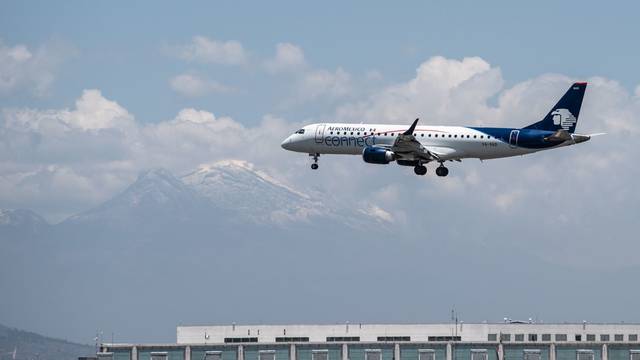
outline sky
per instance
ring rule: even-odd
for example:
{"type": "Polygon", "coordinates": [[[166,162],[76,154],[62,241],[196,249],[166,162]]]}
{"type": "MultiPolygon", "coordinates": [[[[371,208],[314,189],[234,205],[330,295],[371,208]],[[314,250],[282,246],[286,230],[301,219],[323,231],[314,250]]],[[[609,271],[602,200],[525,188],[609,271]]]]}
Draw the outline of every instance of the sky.
{"type": "Polygon", "coordinates": [[[640,5],[632,1],[609,4],[593,1],[538,2],[409,1],[396,4],[377,2],[247,2],[237,1],[169,2],[4,1],[0,3],[0,208],[29,208],[55,223],[97,205],[124,190],[144,169],[165,168],[180,176],[204,163],[227,159],[244,160],[292,186],[336,193],[356,203],[365,196],[407,228],[432,212],[450,214],[450,225],[481,224],[495,231],[495,242],[503,245],[521,239],[537,242],[527,249],[544,260],[597,271],[637,271],[639,264],[635,218],[639,212],[640,194],[635,185],[640,174],[634,164],[640,153],[636,138],[640,131],[640,49],[635,45],[640,28],[637,19],[640,5]],[[575,147],[518,158],[483,162],[470,160],[451,165],[449,178],[416,178],[410,168],[370,166],[357,157],[321,157],[320,171],[311,173],[307,156],[281,150],[280,141],[305,123],[339,121],[408,124],[418,116],[423,124],[509,126],[524,126],[539,120],[575,80],[589,82],[577,129],[584,133],[607,132],[604,136],[575,147]],[[478,205],[487,210],[479,220],[478,205]],[[564,234],[560,242],[552,234],[564,234]]]}

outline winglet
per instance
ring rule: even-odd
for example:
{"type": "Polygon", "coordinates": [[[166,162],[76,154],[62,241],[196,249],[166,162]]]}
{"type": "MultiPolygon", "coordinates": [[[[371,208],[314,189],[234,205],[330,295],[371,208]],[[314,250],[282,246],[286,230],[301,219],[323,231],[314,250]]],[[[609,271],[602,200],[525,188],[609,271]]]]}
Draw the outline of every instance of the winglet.
{"type": "Polygon", "coordinates": [[[413,123],[408,130],[403,133],[403,135],[412,135],[417,125],[419,118],[417,118],[413,123]]]}

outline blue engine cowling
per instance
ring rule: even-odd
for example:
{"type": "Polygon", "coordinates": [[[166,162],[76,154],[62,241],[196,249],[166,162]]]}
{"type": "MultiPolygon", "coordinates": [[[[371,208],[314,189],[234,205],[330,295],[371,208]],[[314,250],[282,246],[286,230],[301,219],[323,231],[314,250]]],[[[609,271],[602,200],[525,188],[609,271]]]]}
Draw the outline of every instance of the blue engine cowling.
{"type": "Polygon", "coordinates": [[[366,147],[363,152],[363,160],[368,163],[381,164],[387,164],[390,162],[395,160],[395,155],[393,152],[383,148],[377,147],[366,147]]]}

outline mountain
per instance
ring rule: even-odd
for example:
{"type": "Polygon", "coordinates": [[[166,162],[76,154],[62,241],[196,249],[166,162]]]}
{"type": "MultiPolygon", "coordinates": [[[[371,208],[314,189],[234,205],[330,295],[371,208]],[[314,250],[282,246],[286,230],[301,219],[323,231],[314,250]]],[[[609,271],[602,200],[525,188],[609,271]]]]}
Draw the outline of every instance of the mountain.
{"type": "MultiPolygon", "coordinates": [[[[387,251],[389,242],[398,240],[397,227],[389,226],[388,214],[376,207],[358,207],[340,202],[331,195],[299,190],[243,161],[223,161],[199,167],[180,178],[163,169],[146,170],[128,187],[100,205],[71,217],[59,224],[49,226],[31,241],[0,241],[0,319],[33,327],[57,329],[58,324],[71,324],[64,335],[80,340],[97,329],[113,330],[130,341],[130,334],[145,334],[136,340],[170,339],[175,336],[173,325],[183,321],[236,321],[232,316],[248,316],[259,309],[255,303],[278,307],[301,307],[309,296],[340,297],[331,290],[335,281],[355,281],[347,276],[361,259],[369,259],[357,266],[358,279],[367,278],[371,288],[378,279],[367,274],[384,264],[377,252],[387,251]],[[294,284],[302,291],[289,302],[277,301],[278,296],[294,284]],[[319,285],[323,293],[316,293],[319,285]]],[[[12,220],[10,224],[29,224],[33,222],[12,220]]],[[[385,273],[392,274],[396,269],[386,269],[385,273]]]]}
{"type": "Polygon", "coordinates": [[[48,231],[49,225],[41,216],[30,210],[20,209],[0,209],[0,239],[15,239],[38,236],[48,231]]]}
{"type": "Polygon", "coordinates": [[[280,223],[299,220],[306,220],[313,217],[328,215],[326,208],[319,199],[319,196],[313,196],[294,189],[258,170],[249,162],[236,160],[229,160],[201,166],[196,170],[182,177],[183,182],[189,185],[198,193],[220,207],[231,210],[232,209],[244,215],[249,220],[260,223],[280,223]]]}
{"type": "Polygon", "coordinates": [[[77,225],[127,229],[154,228],[165,226],[219,224],[284,226],[326,220],[335,221],[353,226],[372,220],[386,220],[377,213],[363,209],[355,209],[344,206],[334,199],[314,193],[306,193],[294,188],[256,168],[249,162],[237,160],[226,160],[211,164],[203,165],[179,179],[165,169],[156,169],[143,172],[133,184],[113,198],[94,208],[71,217],[64,222],[65,227],[77,225]]]}
{"type": "Polygon", "coordinates": [[[189,224],[201,220],[205,216],[219,215],[219,209],[197,193],[194,188],[184,183],[168,171],[163,169],[153,169],[140,174],[137,180],[120,194],[98,206],[94,208],[71,217],[62,223],[66,227],[77,225],[88,226],[100,226],[112,229],[134,229],[160,227],[167,225],[189,224]]]}
{"type": "Polygon", "coordinates": [[[93,346],[78,344],[62,340],[47,337],[30,332],[9,328],[0,324],[0,360],[24,360],[29,359],[52,360],[63,360],[76,359],[81,356],[90,356],[96,352],[93,346]]]}

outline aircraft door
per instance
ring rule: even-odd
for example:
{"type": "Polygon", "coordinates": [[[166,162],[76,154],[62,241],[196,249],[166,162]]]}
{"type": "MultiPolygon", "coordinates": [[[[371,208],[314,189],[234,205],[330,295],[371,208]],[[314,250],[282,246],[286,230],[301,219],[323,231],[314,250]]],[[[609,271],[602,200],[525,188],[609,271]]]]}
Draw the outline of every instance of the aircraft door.
{"type": "Polygon", "coordinates": [[[320,144],[323,142],[325,126],[327,126],[325,124],[321,124],[316,127],[315,138],[315,142],[319,144],[320,144]]]}
{"type": "Polygon", "coordinates": [[[520,130],[512,130],[510,133],[509,140],[509,144],[511,148],[516,148],[520,130]]]}

